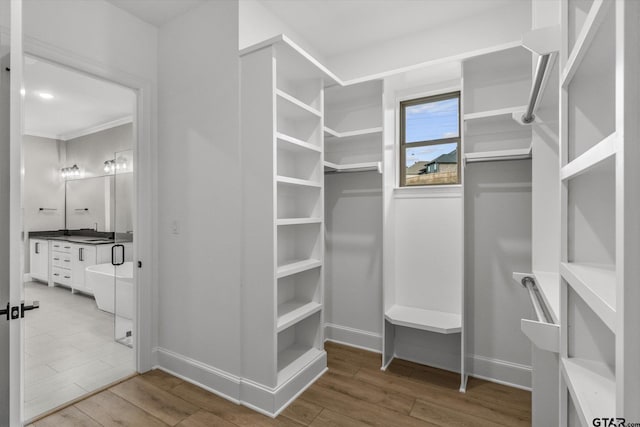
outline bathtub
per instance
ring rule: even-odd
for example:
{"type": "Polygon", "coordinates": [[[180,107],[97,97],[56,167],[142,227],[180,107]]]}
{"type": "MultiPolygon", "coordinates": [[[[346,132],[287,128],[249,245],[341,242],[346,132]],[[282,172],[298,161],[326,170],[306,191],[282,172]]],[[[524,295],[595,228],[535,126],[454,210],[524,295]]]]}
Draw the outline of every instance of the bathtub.
{"type": "Polygon", "coordinates": [[[132,319],[133,315],[133,262],[126,262],[116,269],[111,263],[93,265],[86,268],[85,277],[87,287],[93,291],[96,303],[99,309],[114,314],[114,303],[117,308],[117,316],[127,319],[132,319]]]}

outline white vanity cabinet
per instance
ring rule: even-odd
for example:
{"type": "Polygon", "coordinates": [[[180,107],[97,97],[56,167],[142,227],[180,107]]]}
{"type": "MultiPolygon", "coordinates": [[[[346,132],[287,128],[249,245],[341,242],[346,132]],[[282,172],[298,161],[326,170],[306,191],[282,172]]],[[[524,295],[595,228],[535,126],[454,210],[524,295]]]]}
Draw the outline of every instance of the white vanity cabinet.
{"type": "Polygon", "coordinates": [[[30,239],[30,275],[32,279],[47,282],[49,281],[49,241],[42,239],[30,239]]]}
{"type": "MultiPolygon", "coordinates": [[[[85,269],[90,266],[97,264],[97,249],[96,245],[71,244],[71,285],[72,291],[80,291],[84,293],[93,294],[93,290],[88,286],[85,280],[85,269]]],[[[110,247],[113,245],[100,245],[110,247]]]]}

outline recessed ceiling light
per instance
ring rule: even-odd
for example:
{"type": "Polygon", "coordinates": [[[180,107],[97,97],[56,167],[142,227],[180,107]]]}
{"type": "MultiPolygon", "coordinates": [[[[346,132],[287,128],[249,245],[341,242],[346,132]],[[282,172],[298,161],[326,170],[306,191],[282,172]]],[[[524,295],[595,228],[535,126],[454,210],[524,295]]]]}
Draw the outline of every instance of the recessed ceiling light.
{"type": "Polygon", "coordinates": [[[54,96],[52,94],[44,92],[39,92],[38,94],[42,99],[49,100],[54,98],[54,96]]]}

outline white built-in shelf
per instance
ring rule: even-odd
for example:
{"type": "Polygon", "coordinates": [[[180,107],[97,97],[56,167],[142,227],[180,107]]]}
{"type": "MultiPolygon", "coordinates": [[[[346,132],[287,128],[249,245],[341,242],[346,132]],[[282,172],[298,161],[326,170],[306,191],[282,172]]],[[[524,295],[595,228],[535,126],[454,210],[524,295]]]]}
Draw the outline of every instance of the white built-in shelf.
{"type": "Polygon", "coordinates": [[[281,385],[291,378],[297,373],[313,362],[319,357],[321,357],[323,352],[317,348],[305,346],[299,344],[295,344],[278,352],[277,368],[278,366],[277,380],[277,384],[281,385]]]}
{"type": "Polygon", "coordinates": [[[319,146],[309,143],[282,133],[278,132],[276,135],[279,145],[282,149],[298,152],[309,150],[314,151],[319,153],[323,150],[319,146]]]}
{"type": "Polygon", "coordinates": [[[303,320],[322,309],[322,305],[314,301],[310,302],[291,301],[278,305],[277,333],[303,320]]]}
{"type": "Polygon", "coordinates": [[[381,162],[368,162],[348,164],[338,164],[326,161],[324,163],[324,172],[351,172],[372,171],[376,171],[381,172],[381,162]]]}
{"type": "Polygon", "coordinates": [[[559,324],[560,304],[560,273],[537,271],[533,271],[536,282],[546,306],[549,308],[552,319],[555,324],[559,324]]]}
{"type": "Polygon", "coordinates": [[[310,114],[318,118],[322,117],[320,111],[308,105],[296,98],[279,89],[276,89],[277,101],[277,110],[279,115],[294,119],[301,119],[308,118],[310,114]]]}
{"type": "Polygon", "coordinates": [[[314,181],[282,176],[277,176],[276,179],[277,182],[282,184],[298,186],[315,187],[319,188],[322,186],[321,183],[314,181]]]}
{"type": "Polygon", "coordinates": [[[456,333],[461,332],[461,314],[436,311],[398,305],[393,305],[385,314],[386,320],[395,325],[402,326],[445,334],[456,333]]]}
{"type": "Polygon", "coordinates": [[[486,119],[491,118],[495,118],[500,116],[513,117],[514,114],[523,114],[526,110],[526,106],[517,106],[515,107],[511,107],[486,111],[471,113],[464,114],[463,118],[465,122],[476,120],[486,119]]]}
{"type": "Polygon", "coordinates": [[[578,157],[560,169],[560,176],[562,180],[568,180],[576,177],[586,172],[595,166],[612,156],[615,155],[617,147],[617,134],[614,132],[578,157]]]}
{"type": "Polygon", "coordinates": [[[562,79],[561,83],[563,87],[568,85],[578,69],[594,39],[601,24],[604,20],[613,2],[609,0],[594,0],[581,30],[569,55],[562,74],[562,79]]]}
{"type": "Polygon", "coordinates": [[[468,153],[464,153],[464,158],[467,163],[509,160],[517,160],[530,159],[532,154],[531,146],[527,148],[525,148],[502,150],[468,153]]]}
{"type": "Polygon", "coordinates": [[[348,131],[340,132],[325,126],[324,129],[325,137],[330,137],[343,139],[361,136],[368,135],[378,134],[382,133],[383,129],[382,127],[377,127],[348,131]]]}
{"type": "Polygon", "coordinates": [[[616,272],[613,266],[605,265],[570,263],[561,263],[560,268],[560,272],[563,277],[575,291],[612,331],[615,331],[616,315],[616,272]]]}
{"type": "Polygon", "coordinates": [[[295,260],[278,266],[277,271],[277,278],[281,278],[319,267],[323,264],[319,259],[307,259],[305,260],[295,260]]]}
{"type": "Polygon", "coordinates": [[[319,218],[310,217],[312,218],[280,218],[276,221],[278,226],[294,225],[307,224],[321,223],[323,219],[319,218]]]}
{"type": "Polygon", "coordinates": [[[608,416],[612,416],[616,413],[615,398],[616,380],[613,372],[606,364],[577,358],[562,358],[562,372],[568,387],[582,425],[592,425],[592,421],[598,417],[608,416]]]}

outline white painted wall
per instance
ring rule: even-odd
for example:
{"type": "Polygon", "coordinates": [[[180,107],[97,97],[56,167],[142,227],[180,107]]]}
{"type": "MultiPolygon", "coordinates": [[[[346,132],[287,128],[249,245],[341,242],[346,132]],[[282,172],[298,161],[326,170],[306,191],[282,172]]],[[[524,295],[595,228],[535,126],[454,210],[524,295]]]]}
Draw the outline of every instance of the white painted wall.
{"type": "Polygon", "coordinates": [[[327,339],[380,351],[382,343],[382,176],[375,171],[367,172],[325,175],[325,221],[326,229],[325,240],[326,244],[325,261],[325,333],[327,339]]]}
{"type": "Polygon", "coordinates": [[[423,32],[380,43],[364,49],[327,58],[326,65],[340,77],[347,80],[381,73],[426,62],[441,62],[447,58],[464,55],[472,51],[520,40],[523,32],[529,31],[531,24],[530,2],[526,1],[513,1],[511,6],[492,11],[450,24],[428,29],[423,32]]]}
{"type": "Polygon", "coordinates": [[[326,59],[320,51],[316,49],[294,30],[285,22],[273,13],[257,0],[240,0],[239,5],[239,48],[242,49],[276,36],[280,34],[285,34],[298,44],[323,64],[326,59]]]}
{"type": "Polygon", "coordinates": [[[164,366],[211,387],[215,387],[201,370],[195,374],[190,359],[234,375],[240,375],[241,311],[240,301],[241,267],[241,172],[239,142],[239,74],[238,43],[238,3],[234,1],[224,2],[207,2],[166,24],[159,31],[159,97],[158,186],[161,190],[158,195],[159,226],[158,231],[158,345],[159,359],[164,366]]]}
{"type": "Polygon", "coordinates": [[[520,318],[532,318],[531,307],[527,293],[512,280],[512,272],[531,272],[531,161],[524,160],[466,164],[465,176],[465,319],[468,368],[470,373],[528,387],[530,387],[531,343],[520,329],[520,318]]]}

